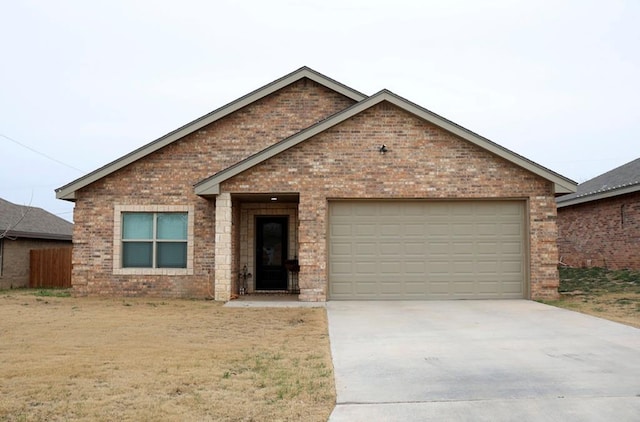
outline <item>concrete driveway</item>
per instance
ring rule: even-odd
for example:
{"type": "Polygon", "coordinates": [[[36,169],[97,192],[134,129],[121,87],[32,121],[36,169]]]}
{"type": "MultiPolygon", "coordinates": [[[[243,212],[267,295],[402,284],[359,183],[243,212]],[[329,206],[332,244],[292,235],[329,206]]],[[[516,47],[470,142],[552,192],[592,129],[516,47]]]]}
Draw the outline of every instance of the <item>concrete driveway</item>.
{"type": "Polygon", "coordinates": [[[506,301],[360,302],[327,302],[331,346],[336,376],[337,405],[330,418],[332,422],[379,421],[640,421],[640,330],[635,328],[529,301],[506,301]]]}

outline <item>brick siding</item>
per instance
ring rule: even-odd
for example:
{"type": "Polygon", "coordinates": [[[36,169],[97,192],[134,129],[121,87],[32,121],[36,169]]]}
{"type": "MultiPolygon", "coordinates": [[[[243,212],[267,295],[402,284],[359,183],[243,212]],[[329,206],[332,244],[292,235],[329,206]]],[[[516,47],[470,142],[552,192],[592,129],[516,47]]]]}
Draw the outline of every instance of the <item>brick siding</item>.
{"type": "Polygon", "coordinates": [[[640,192],[564,207],[558,208],[558,229],[559,233],[558,242],[559,254],[563,263],[575,267],[603,267],[613,269],[631,269],[640,270],[640,192]]]}
{"type": "Polygon", "coordinates": [[[530,274],[532,297],[537,298],[557,296],[557,282],[556,212],[551,183],[411,115],[391,105],[380,104],[343,123],[308,140],[223,183],[221,187],[222,191],[239,192],[299,192],[299,247],[301,300],[326,300],[326,263],[327,199],[344,198],[360,198],[483,199],[528,198],[530,227],[530,274]],[[380,154],[377,147],[386,144],[390,152],[380,154]]]}
{"type": "Polygon", "coordinates": [[[209,125],[162,149],[76,192],[76,202],[74,210],[74,243],[72,284],[77,295],[143,296],[148,295],[160,297],[213,297],[215,220],[215,202],[195,195],[193,189],[194,184],[290,135],[352,105],[354,101],[307,79],[303,79],[209,125]],[[194,263],[193,276],[113,275],[114,229],[114,209],[116,205],[193,205],[195,218],[194,263]]]}

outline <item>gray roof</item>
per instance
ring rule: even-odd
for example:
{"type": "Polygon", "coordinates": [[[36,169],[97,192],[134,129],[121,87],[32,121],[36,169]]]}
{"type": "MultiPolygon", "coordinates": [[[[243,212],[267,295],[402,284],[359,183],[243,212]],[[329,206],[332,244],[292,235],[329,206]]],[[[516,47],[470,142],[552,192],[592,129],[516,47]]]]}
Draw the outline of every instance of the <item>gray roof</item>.
{"type": "Polygon", "coordinates": [[[640,157],[628,163],[614,169],[578,185],[575,193],[562,196],[556,199],[558,207],[563,207],[593,201],[640,191],[640,157]]]}
{"type": "Polygon", "coordinates": [[[73,224],[63,219],[40,208],[18,205],[0,198],[0,237],[21,238],[51,239],[56,240],[72,240],[73,224]]]}

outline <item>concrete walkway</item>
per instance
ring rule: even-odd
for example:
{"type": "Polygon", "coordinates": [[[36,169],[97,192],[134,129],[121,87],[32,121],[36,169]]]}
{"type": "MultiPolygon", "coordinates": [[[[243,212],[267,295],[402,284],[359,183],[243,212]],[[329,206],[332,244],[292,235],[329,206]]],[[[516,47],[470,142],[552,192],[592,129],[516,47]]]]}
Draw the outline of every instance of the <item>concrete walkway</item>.
{"type": "Polygon", "coordinates": [[[337,387],[337,405],[330,418],[332,422],[385,421],[640,421],[640,330],[593,317],[529,301],[351,302],[327,302],[331,346],[337,387]]]}

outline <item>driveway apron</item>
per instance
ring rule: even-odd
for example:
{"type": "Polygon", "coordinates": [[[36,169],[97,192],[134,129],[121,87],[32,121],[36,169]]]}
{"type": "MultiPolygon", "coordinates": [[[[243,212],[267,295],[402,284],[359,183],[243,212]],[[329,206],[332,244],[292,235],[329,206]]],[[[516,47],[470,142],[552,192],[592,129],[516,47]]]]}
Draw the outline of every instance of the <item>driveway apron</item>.
{"type": "Polygon", "coordinates": [[[336,378],[337,404],[329,421],[514,421],[640,421],[640,329],[526,300],[490,301],[429,301],[327,302],[331,347],[336,378]]]}

